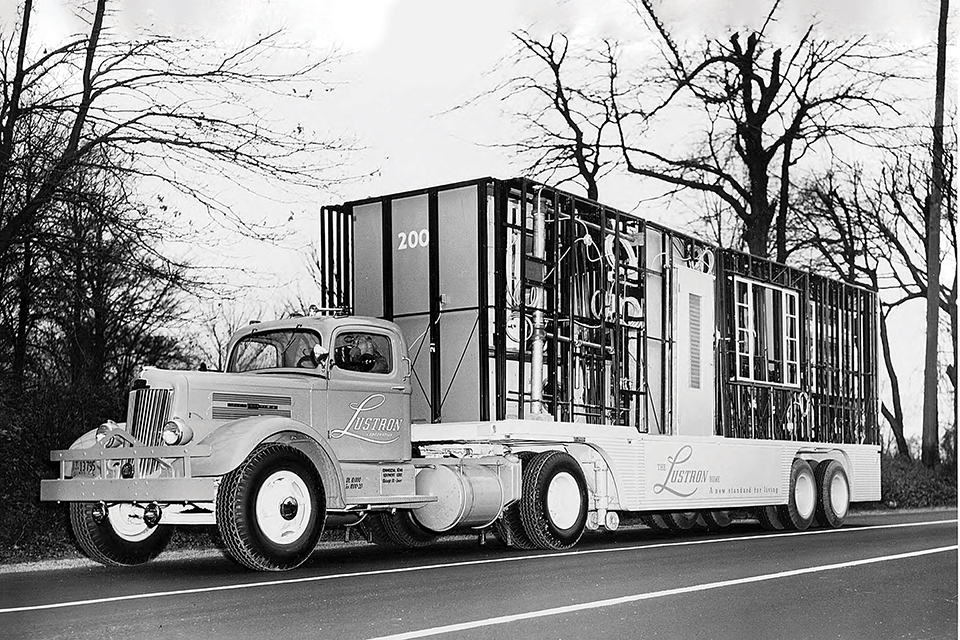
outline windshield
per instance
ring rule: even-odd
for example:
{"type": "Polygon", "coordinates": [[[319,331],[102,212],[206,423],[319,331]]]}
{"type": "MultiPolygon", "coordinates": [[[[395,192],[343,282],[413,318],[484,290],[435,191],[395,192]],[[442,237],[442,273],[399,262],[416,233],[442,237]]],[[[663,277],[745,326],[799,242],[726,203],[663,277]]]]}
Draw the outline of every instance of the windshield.
{"type": "Polygon", "coordinates": [[[233,349],[228,366],[229,372],[244,372],[282,368],[316,369],[320,362],[317,358],[318,351],[313,348],[321,344],[321,337],[316,332],[297,328],[293,329],[261,332],[249,335],[240,340],[233,349]]]}

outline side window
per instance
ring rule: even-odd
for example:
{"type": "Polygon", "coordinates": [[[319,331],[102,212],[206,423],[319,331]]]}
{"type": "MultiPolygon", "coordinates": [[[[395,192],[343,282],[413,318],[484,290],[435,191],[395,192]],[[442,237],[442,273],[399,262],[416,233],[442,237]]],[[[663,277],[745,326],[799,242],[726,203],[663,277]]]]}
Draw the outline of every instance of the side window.
{"type": "Polygon", "coordinates": [[[254,338],[248,338],[239,343],[234,351],[232,364],[230,370],[241,372],[281,367],[282,355],[278,344],[258,336],[254,338]]]}
{"type": "Polygon", "coordinates": [[[758,282],[737,278],[734,282],[735,296],[736,342],[737,380],[799,386],[799,300],[797,292],[758,282]]]}
{"type": "Polygon", "coordinates": [[[337,367],[351,371],[371,373],[387,374],[393,372],[392,349],[391,341],[389,336],[365,332],[343,332],[336,337],[334,347],[334,362],[337,367]]]}

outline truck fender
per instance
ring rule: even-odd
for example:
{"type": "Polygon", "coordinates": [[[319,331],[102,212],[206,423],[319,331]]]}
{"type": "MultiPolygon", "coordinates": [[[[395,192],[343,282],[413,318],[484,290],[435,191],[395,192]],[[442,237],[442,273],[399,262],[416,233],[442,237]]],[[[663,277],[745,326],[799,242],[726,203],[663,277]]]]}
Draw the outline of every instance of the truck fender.
{"type": "MultiPolygon", "coordinates": [[[[844,450],[840,449],[829,448],[829,446],[815,446],[811,447],[804,447],[798,448],[793,458],[802,458],[808,461],[814,468],[821,462],[825,460],[832,459],[836,460],[843,466],[845,471],[852,480],[853,471],[852,470],[853,466],[849,456],[844,450]]],[[[787,468],[792,462],[792,458],[784,461],[787,468]]]]}
{"type": "Polygon", "coordinates": [[[222,476],[237,468],[256,446],[265,442],[280,442],[303,451],[315,465],[324,484],[328,508],[344,508],[343,498],[344,476],[336,456],[326,438],[310,426],[288,418],[275,416],[255,416],[234,421],[221,427],[202,440],[201,444],[210,445],[212,452],[209,457],[195,458],[192,464],[193,476],[222,476]]]}
{"type": "Polygon", "coordinates": [[[615,468],[608,454],[602,447],[591,444],[578,444],[566,445],[567,452],[575,458],[583,468],[588,487],[588,492],[598,501],[605,497],[607,501],[606,505],[594,505],[598,507],[613,510],[622,508],[617,484],[619,479],[615,472],[615,468]],[[597,473],[589,473],[598,461],[603,468],[607,478],[606,486],[597,486],[597,473]]]}
{"type": "Polygon", "coordinates": [[[605,509],[616,510],[621,508],[617,483],[618,479],[608,453],[600,447],[592,444],[580,443],[570,444],[553,442],[528,448],[524,447],[516,447],[510,452],[515,453],[526,450],[538,452],[550,450],[564,451],[572,456],[581,465],[587,486],[587,490],[590,502],[597,508],[600,500],[606,497],[606,504],[605,509]],[[606,486],[598,486],[598,468],[595,463],[600,463],[600,468],[604,467],[607,480],[606,486]]]}
{"type": "Polygon", "coordinates": [[[92,429],[84,433],[73,442],[69,447],[70,450],[84,449],[89,448],[97,444],[96,434],[98,429],[92,429]]]}

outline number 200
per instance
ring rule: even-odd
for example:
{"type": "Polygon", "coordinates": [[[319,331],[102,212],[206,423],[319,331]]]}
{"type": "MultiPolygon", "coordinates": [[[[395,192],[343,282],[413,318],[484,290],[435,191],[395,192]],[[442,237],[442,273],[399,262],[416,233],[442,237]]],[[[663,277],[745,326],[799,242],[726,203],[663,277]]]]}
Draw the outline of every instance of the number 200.
{"type": "Polygon", "coordinates": [[[412,249],[419,247],[427,247],[429,240],[429,233],[427,229],[423,229],[418,231],[414,230],[409,232],[401,232],[397,234],[399,242],[398,250],[412,249]]]}

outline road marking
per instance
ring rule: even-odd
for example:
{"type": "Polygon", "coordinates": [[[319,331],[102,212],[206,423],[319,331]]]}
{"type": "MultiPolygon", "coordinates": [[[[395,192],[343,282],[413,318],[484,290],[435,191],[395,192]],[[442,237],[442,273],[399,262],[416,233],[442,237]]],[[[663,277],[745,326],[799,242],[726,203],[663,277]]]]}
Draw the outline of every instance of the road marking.
{"type": "Polygon", "coordinates": [[[911,527],[929,526],[958,523],[958,519],[944,520],[794,532],[765,533],[753,535],[729,537],[715,537],[696,540],[672,540],[664,542],[611,548],[576,550],[443,563],[323,575],[252,582],[134,594],[45,604],[0,608],[0,614],[37,611],[174,596],[230,591],[284,585],[300,584],[350,578],[355,578],[482,565],[562,558],[569,556],[620,553],[678,546],[693,546],[783,537],[838,534],[911,527]]]}
{"type": "Polygon", "coordinates": [[[877,563],[904,559],[957,550],[959,545],[950,546],[892,555],[760,575],[645,593],[552,608],[518,614],[502,616],[378,637],[368,640],[410,640],[515,622],[609,607],[670,596],[679,595],[791,577],[877,563]]]}

